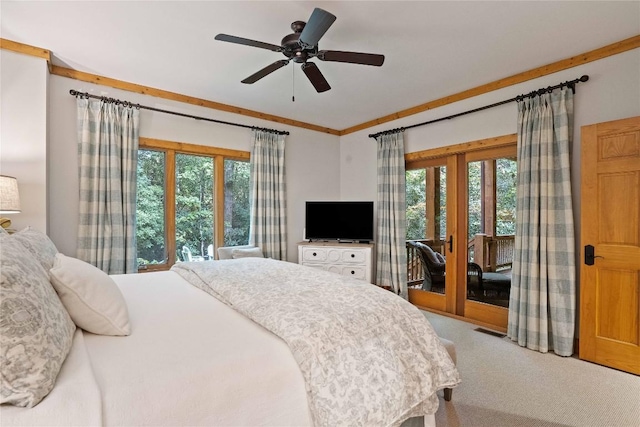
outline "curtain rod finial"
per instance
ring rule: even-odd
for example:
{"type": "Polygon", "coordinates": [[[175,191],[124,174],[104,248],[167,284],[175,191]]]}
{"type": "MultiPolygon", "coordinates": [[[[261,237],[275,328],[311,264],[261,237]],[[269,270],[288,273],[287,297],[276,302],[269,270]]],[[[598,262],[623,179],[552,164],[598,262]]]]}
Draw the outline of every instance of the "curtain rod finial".
{"type": "Polygon", "coordinates": [[[585,75],[581,76],[579,80],[582,82],[585,82],[589,80],[589,76],[588,75],[585,75]]]}

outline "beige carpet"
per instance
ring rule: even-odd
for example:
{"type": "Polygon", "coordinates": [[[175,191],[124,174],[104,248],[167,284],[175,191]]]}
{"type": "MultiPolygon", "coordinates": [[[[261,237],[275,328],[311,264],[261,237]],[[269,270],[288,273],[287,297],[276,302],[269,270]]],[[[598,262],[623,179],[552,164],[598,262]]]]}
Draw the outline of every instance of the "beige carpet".
{"type": "Polygon", "coordinates": [[[455,341],[458,366],[463,381],[453,392],[453,399],[449,403],[440,398],[440,407],[436,415],[436,427],[479,426],[519,426],[640,427],[640,377],[573,358],[563,358],[551,353],[543,354],[520,347],[509,339],[496,337],[476,331],[476,325],[430,313],[423,312],[440,336],[455,341]]]}

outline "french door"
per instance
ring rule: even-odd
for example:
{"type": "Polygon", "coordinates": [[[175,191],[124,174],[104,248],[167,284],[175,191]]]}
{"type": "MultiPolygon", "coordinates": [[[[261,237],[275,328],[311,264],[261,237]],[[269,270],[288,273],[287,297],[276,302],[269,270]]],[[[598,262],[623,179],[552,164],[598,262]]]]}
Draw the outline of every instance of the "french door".
{"type": "Polygon", "coordinates": [[[510,285],[510,270],[513,253],[515,217],[516,135],[503,137],[407,155],[407,236],[409,301],[419,306],[460,317],[500,330],[506,330],[510,285]],[[412,242],[418,242],[429,247],[417,245],[412,242]],[[423,254],[418,253],[417,246],[423,254]]]}

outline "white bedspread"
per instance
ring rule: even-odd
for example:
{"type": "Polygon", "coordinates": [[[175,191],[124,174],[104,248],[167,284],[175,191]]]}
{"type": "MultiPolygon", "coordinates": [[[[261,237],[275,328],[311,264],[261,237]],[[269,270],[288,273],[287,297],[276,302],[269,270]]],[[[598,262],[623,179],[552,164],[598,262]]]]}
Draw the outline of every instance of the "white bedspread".
{"type": "Polygon", "coordinates": [[[438,408],[437,389],[455,386],[460,380],[455,367],[431,326],[417,308],[393,294],[372,285],[295,264],[260,258],[245,259],[203,263],[179,263],[172,268],[195,286],[208,292],[286,341],[305,379],[312,419],[315,425],[324,426],[347,425],[369,425],[384,426],[397,425],[410,416],[433,414],[438,408]]]}
{"type": "Polygon", "coordinates": [[[97,382],[102,392],[103,404],[103,424],[107,426],[255,426],[259,425],[298,426],[311,425],[303,378],[286,344],[224,304],[190,285],[173,271],[112,276],[119,285],[128,304],[132,333],[126,337],[109,337],[85,333],[85,341],[97,382]]]}

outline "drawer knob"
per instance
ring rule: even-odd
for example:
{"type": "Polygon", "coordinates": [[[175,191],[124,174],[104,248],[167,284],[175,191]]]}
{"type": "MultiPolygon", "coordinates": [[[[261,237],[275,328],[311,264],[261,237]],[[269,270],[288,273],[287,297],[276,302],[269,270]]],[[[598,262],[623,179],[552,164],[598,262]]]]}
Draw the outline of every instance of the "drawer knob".
{"type": "Polygon", "coordinates": [[[315,252],[311,255],[316,256],[317,256],[316,252],[315,252]]]}
{"type": "Polygon", "coordinates": [[[351,274],[355,274],[355,270],[354,272],[352,269],[351,274]]]}
{"type": "Polygon", "coordinates": [[[351,257],[354,258],[355,256],[355,254],[351,254],[351,257]]]}

